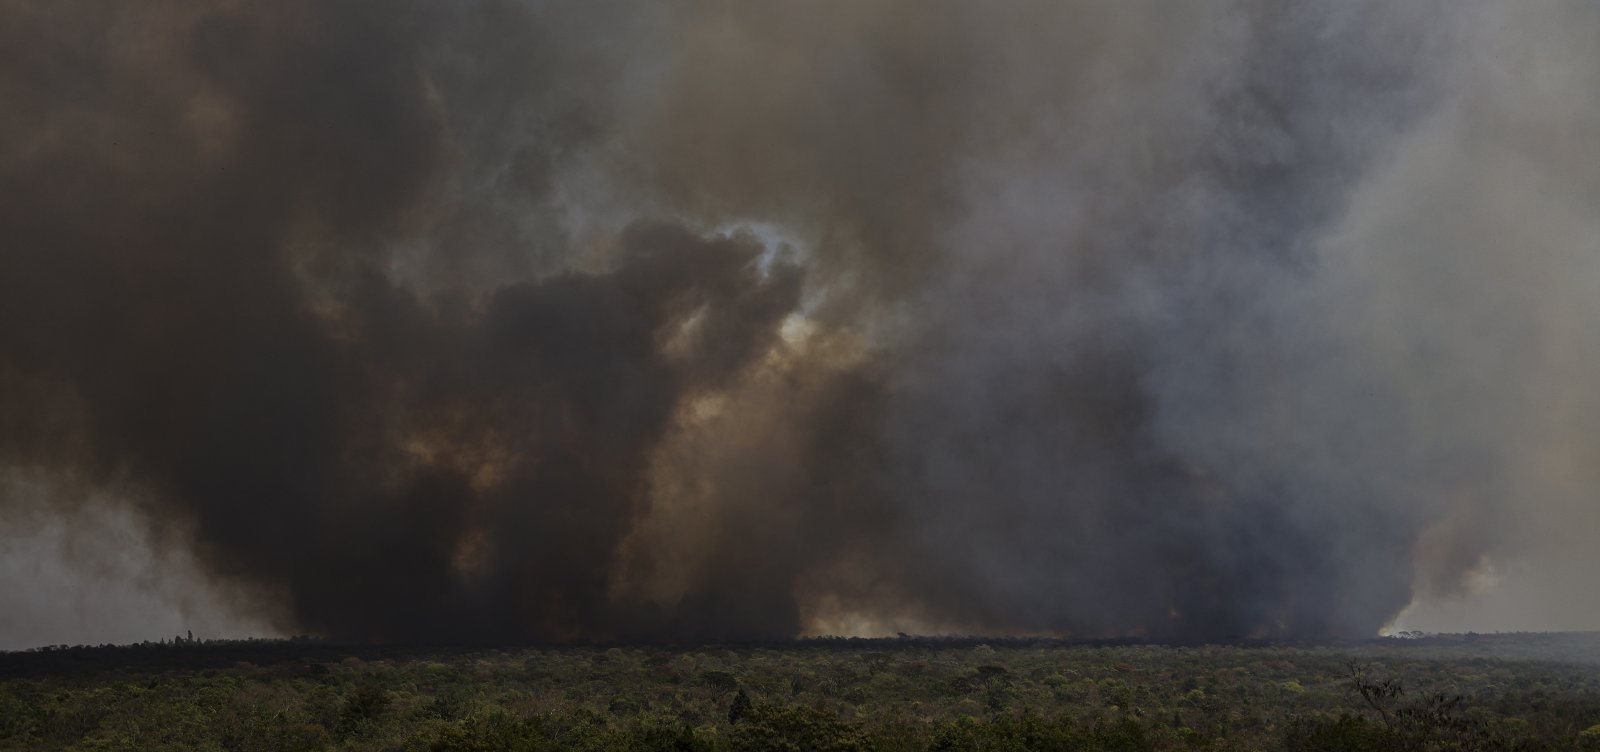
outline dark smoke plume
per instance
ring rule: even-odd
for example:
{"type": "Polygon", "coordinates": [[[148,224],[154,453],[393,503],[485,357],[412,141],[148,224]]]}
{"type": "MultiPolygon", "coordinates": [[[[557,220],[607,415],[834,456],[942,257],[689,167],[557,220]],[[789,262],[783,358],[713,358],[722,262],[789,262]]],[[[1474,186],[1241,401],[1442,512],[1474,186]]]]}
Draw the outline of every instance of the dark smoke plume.
{"type": "Polygon", "coordinates": [[[1420,594],[1457,592],[1502,559],[1561,544],[1560,529],[1595,529],[1599,403],[1585,377],[1600,371],[1600,245],[1600,10],[1581,0],[1549,0],[1513,13],[1488,2],[1107,2],[599,3],[586,0],[142,2],[0,1],[0,474],[0,511],[42,503],[60,513],[99,495],[138,511],[160,546],[190,550],[208,578],[239,590],[232,607],[289,630],[368,640],[728,638],[907,631],[1210,639],[1373,635],[1420,594]]]}

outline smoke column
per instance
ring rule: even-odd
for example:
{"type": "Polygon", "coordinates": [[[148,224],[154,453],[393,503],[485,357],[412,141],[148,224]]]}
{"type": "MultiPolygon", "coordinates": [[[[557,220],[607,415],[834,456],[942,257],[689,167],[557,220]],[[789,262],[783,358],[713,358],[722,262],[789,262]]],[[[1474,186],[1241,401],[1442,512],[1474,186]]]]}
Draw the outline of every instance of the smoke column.
{"type": "MultiPolygon", "coordinates": [[[[1203,640],[1372,636],[1419,596],[1456,593],[1503,561],[1577,547],[1600,523],[1600,201],[1600,9],[1585,0],[1378,3],[1307,0],[760,3],[490,0],[430,2],[8,0],[0,4],[0,487],[0,520],[68,519],[109,503],[231,595],[222,607],[289,631],[360,640],[714,639],[895,631],[1203,640]]],[[[1596,570],[1592,554],[1565,554],[1563,567],[1596,570]]]]}

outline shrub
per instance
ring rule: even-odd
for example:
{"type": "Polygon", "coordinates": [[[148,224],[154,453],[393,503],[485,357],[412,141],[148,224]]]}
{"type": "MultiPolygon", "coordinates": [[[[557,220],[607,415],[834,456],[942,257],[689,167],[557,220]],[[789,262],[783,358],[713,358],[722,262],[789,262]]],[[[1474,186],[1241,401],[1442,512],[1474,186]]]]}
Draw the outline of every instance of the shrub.
{"type": "Polygon", "coordinates": [[[740,723],[733,735],[733,747],[742,752],[849,752],[868,749],[869,745],[860,732],[831,714],[811,708],[788,706],[762,706],[753,709],[744,722],[740,723]]]}

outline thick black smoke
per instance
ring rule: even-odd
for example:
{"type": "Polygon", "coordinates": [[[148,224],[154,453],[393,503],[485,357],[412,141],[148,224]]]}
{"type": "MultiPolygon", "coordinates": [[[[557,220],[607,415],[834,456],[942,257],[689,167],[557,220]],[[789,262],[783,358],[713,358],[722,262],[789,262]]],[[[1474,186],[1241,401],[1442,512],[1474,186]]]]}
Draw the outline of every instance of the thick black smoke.
{"type": "Polygon", "coordinates": [[[1555,166],[1551,140],[1592,156],[1598,109],[1580,71],[1597,60],[1575,31],[1535,53],[1524,46],[1549,28],[1600,28],[1583,4],[1553,2],[1520,26],[1477,4],[1354,7],[1334,2],[1016,2],[719,3],[178,1],[129,4],[29,0],[0,4],[0,471],[50,484],[63,506],[90,488],[139,508],[163,545],[190,547],[208,574],[252,594],[240,607],[294,630],[371,640],[781,636],[820,631],[954,631],[1200,639],[1371,635],[1424,590],[1451,591],[1493,556],[1529,544],[1503,528],[1530,495],[1569,516],[1592,508],[1572,463],[1550,468],[1528,458],[1534,446],[1594,446],[1583,423],[1530,419],[1516,406],[1569,397],[1595,350],[1576,323],[1600,321],[1568,278],[1594,248],[1581,204],[1600,195],[1594,164],[1548,177],[1539,201],[1471,190],[1473,159],[1555,166]],[[1522,285],[1497,296],[1505,244],[1529,248],[1522,285]],[[1476,214],[1544,229],[1485,235],[1476,214]],[[1550,92],[1508,99],[1530,66],[1550,92]],[[1548,124],[1544,141],[1512,134],[1517,115],[1548,124]],[[1520,290],[1542,282],[1556,289],[1537,311],[1520,290]]]}

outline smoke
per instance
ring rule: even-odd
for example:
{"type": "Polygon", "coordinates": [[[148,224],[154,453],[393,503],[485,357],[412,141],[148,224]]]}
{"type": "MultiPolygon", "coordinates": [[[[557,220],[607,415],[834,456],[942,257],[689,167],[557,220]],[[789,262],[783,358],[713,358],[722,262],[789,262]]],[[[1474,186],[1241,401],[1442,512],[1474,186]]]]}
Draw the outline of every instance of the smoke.
{"type": "Polygon", "coordinates": [[[186,552],[238,617],[340,638],[477,640],[770,637],[823,632],[1032,633],[1198,640],[1252,637],[1315,639],[1375,634],[1417,598],[1457,594],[1502,562],[1580,546],[1572,531],[1596,530],[1600,402],[1585,383],[1600,365],[1600,217],[1599,11],[1583,0],[1543,0],[1512,12],[1490,3],[1122,2],[593,3],[556,1],[147,3],[0,2],[0,473],[13,478],[0,507],[80,519],[86,499],[118,499],[158,550],[186,552]]]}

